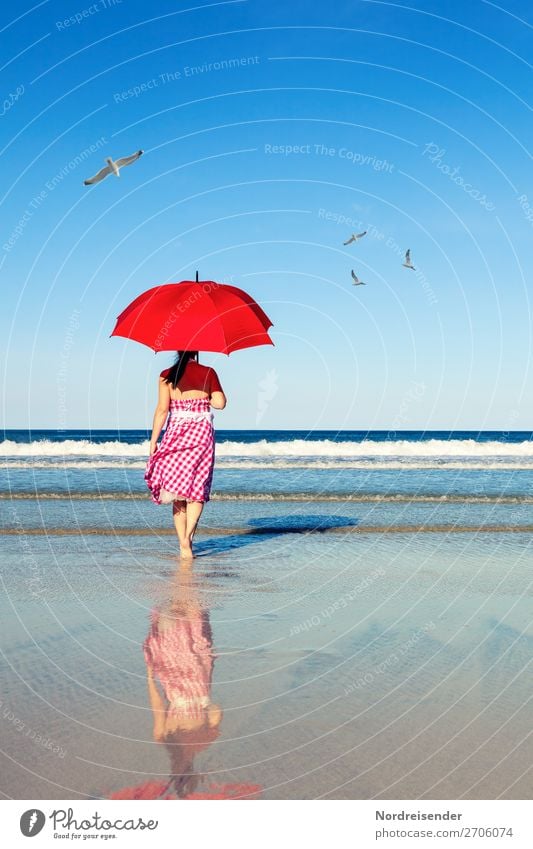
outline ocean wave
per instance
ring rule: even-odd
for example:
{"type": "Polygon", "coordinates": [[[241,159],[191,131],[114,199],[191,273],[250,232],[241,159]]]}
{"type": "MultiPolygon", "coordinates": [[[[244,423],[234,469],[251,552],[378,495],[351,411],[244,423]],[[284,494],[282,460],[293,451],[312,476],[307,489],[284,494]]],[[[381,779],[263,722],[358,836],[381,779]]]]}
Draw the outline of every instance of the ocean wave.
{"type": "Polygon", "coordinates": [[[525,441],[518,443],[492,441],[481,443],[472,439],[460,440],[442,440],[432,439],[424,441],[392,440],[382,441],[365,440],[360,442],[336,442],[332,440],[293,440],[289,442],[268,442],[264,440],[254,443],[225,442],[217,445],[217,455],[224,457],[230,456],[272,458],[287,457],[302,458],[306,457],[351,458],[398,458],[477,457],[481,458],[497,456],[508,457],[533,457],[533,441],[525,441]]]}
{"type": "MultiPolygon", "coordinates": [[[[516,443],[500,441],[478,442],[474,439],[456,440],[442,440],[434,439],[414,441],[403,440],[336,442],[332,440],[307,440],[297,439],[285,442],[263,440],[251,443],[228,441],[217,443],[216,450],[218,459],[232,457],[266,459],[310,458],[315,457],[336,459],[365,458],[455,458],[461,457],[476,458],[505,457],[533,458],[533,440],[516,443]]],[[[74,457],[147,458],[149,449],[149,442],[131,443],[113,441],[98,443],[87,440],[73,440],[67,439],[62,441],[40,440],[24,443],[7,440],[0,442],[0,458],[34,457],[39,458],[50,457],[67,458],[74,457]]]]}
{"type": "MultiPolygon", "coordinates": [[[[533,531],[533,524],[484,524],[480,523],[465,525],[454,523],[424,524],[414,523],[379,525],[364,525],[348,524],[336,526],[324,526],[320,524],[292,525],[289,520],[284,527],[274,523],[270,526],[256,527],[242,526],[221,527],[217,528],[204,526],[200,527],[197,532],[199,537],[242,536],[278,536],[282,534],[296,534],[307,536],[312,534],[327,535],[331,534],[344,535],[363,535],[376,534],[380,535],[434,533],[448,535],[461,533],[480,534],[493,534],[510,533],[530,536],[533,531]]],[[[1,529],[0,534],[4,536],[42,536],[46,537],[59,536],[84,536],[138,537],[147,536],[151,537],[170,536],[175,537],[175,528],[168,527],[135,526],[131,527],[115,526],[72,526],[66,527],[51,527],[21,526],[1,529]]]]}
{"type": "MultiPolygon", "coordinates": [[[[361,460],[332,460],[328,461],[297,459],[290,461],[273,458],[269,461],[263,460],[217,460],[216,466],[217,470],[241,471],[252,470],[261,471],[314,470],[345,471],[349,470],[378,471],[436,470],[445,471],[522,471],[533,470],[533,460],[524,460],[520,457],[498,459],[494,457],[476,461],[465,458],[461,460],[431,459],[420,457],[411,457],[403,459],[391,460],[378,458],[361,460]]],[[[52,471],[71,469],[83,470],[116,469],[124,471],[145,469],[146,461],[127,458],[115,458],[86,460],[66,456],[61,458],[49,459],[31,458],[15,460],[4,460],[0,465],[0,469],[9,470],[33,470],[44,469],[52,471]]]]}
{"type": "Polygon", "coordinates": [[[130,444],[117,441],[98,443],[87,440],[73,440],[69,439],[60,441],[47,440],[45,439],[28,442],[17,442],[9,440],[0,441],[0,456],[8,458],[13,457],[68,457],[72,456],[81,457],[128,457],[147,456],[149,452],[149,442],[135,443],[130,444]]]}
{"type": "MultiPolygon", "coordinates": [[[[266,501],[275,503],[279,502],[370,503],[417,503],[506,505],[529,504],[533,503],[533,496],[523,495],[503,495],[497,494],[475,495],[455,493],[440,494],[436,493],[421,494],[399,493],[304,493],[271,492],[267,493],[227,492],[212,492],[211,497],[212,501],[231,502],[266,501]]],[[[97,492],[93,491],[46,491],[32,492],[0,490],[0,501],[40,500],[63,501],[149,501],[149,493],[132,491],[97,492]]]]}

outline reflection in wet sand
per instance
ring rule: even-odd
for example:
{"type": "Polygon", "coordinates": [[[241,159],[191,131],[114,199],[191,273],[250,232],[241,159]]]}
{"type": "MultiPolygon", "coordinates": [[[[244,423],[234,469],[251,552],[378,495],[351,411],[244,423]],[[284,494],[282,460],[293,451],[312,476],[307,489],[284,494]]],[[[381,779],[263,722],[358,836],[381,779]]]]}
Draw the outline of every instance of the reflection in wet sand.
{"type": "Polygon", "coordinates": [[[3,647],[1,748],[3,752],[3,794],[13,799],[137,799],[248,798],[260,793],[261,799],[525,799],[531,796],[531,659],[533,639],[528,571],[532,542],[529,534],[336,536],[303,533],[246,538],[248,545],[228,536],[201,541],[191,576],[157,538],[142,548],[136,538],[123,547],[111,538],[90,538],[84,547],[72,538],[34,540],[31,564],[14,539],[4,543],[3,647]],[[42,743],[47,739],[62,748],[55,753],[42,743]]]}
{"type": "Polygon", "coordinates": [[[116,792],[109,798],[164,798],[168,799],[215,798],[251,798],[259,793],[260,785],[244,784],[211,784],[203,790],[198,790],[204,776],[196,772],[194,763],[197,755],[211,745],[219,736],[223,710],[210,699],[215,655],[208,609],[202,605],[190,562],[182,561],[173,582],[172,594],[168,602],[152,611],[150,630],[143,644],[147,673],[148,693],[153,716],[153,736],[155,741],[164,744],[169,755],[170,777],[167,782],[150,782],[116,792]]]}
{"type": "Polygon", "coordinates": [[[182,565],[176,583],[176,592],[166,608],[152,611],[150,632],[144,642],[144,653],[147,669],[149,698],[153,713],[153,734],[156,741],[164,743],[169,754],[171,767],[171,784],[178,798],[182,798],[196,789],[200,777],[194,773],[194,757],[217,739],[222,715],[221,707],[211,702],[211,688],[214,658],[212,635],[208,611],[201,608],[189,566],[182,565]]]}

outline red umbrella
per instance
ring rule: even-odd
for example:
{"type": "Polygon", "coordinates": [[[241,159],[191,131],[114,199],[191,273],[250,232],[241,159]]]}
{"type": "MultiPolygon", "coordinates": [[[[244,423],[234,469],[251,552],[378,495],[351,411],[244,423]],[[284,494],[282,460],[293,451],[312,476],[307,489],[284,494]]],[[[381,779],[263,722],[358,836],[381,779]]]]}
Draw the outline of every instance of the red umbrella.
{"type": "Polygon", "coordinates": [[[118,317],[116,325],[111,335],[133,339],[157,351],[168,350],[196,350],[218,352],[228,354],[235,350],[273,343],[267,331],[273,323],[250,295],[236,287],[211,281],[200,281],[196,280],[156,286],[137,297],[118,317]]]}

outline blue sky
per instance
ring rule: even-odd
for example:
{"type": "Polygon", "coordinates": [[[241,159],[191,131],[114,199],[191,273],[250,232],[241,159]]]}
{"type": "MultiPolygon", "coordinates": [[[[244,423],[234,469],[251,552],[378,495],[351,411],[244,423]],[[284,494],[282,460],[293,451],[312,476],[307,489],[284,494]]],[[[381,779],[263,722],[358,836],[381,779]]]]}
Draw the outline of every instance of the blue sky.
{"type": "Polygon", "coordinates": [[[249,291],[272,318],[274,346],[202,359],[217,368],[230,402],[216,422],[219,428],[531,428],[531,257],[533,206],[530,153],[532,17],[526,0],[423,2],[264,3],[259,0],[219,3],[119,0],[23,3],[2,10],[3,103],[0,148],[2,166],[0,272],[2,282],[3,420],[6,427],[144,427],[151,423],[158,373],[172,358],[110,335],[116,315],[140,292],[160,283],[199,277],[232,283],[249,291]],[[140,147],[146,155],[134,166],[88,190],[81,183],[103,165],[104,157],[127,155],[140,147]],[[356,246],[341,244],[355,228],[370,231],[356,246]],[[404,249],[410,248],[416,272],[401,267],[404,249]],[[352,267],[367,286],[352,287],[352,267]]]}

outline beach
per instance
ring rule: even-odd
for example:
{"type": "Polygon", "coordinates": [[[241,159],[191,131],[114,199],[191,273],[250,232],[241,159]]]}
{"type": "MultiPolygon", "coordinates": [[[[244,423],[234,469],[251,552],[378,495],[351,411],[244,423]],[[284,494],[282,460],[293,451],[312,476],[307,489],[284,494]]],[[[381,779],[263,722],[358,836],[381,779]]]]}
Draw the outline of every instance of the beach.
{"type": "Polygon", "coordinates": [[[147,450],[145,432],[11,432],[4,433],[0,495],[4,636],[1,708],[2,792],[6,798],[58,799],[127,798],[394,799],[522,799],[530,796],[531,602],[530,574],[533,489],[533,445],[530,433],[466,433],[262,432],[218,432],[213,497],[202,518],[192,567],[179,561],[169,508],[152,505],[141,476],[147,450]],[[184,691],[197,712],[183,715],[184,691]],[[156,730],[156,718],[164,712],[166,737],[156,730]],[[152,689],[153,676],[172,709],[152,689]]]}

